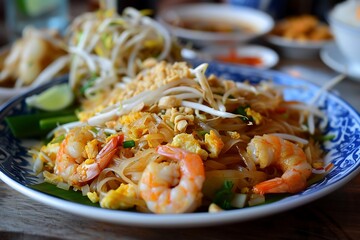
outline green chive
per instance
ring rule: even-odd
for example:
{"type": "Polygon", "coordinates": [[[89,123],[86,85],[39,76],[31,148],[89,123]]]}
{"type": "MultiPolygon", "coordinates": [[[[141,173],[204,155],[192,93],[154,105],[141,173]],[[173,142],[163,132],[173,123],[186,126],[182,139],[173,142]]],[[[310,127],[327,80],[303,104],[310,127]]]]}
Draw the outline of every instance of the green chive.
{"type": "Polygon", "coordinates": [[[91,87],[93,86],[95,81],[98,77],[96,73],[92,73],[91,77],[88,79],[80,89],[80,93],[83,95],[84,95],[86,90],[91,87]]]}
{"type": "Polygon", "coordinates": [[[69,109],[55,112],[38,112],[30,114],[17,115],[11,116],[6,117],[5,120],[11,131],[15,137],[20,138],[34,138],[46,136],[49,131],[40,127],[40,121],[44,119],[56,118],[63,116],[71,115],[74,113],[74,109],[69,109]]]}
{"type": "Polygon", "coordinates": [[[199,132],[198,130],[198,134],[201,136],[206,136],[204,135],[209,134],[209,132],[204,130],[200,130],[199,132]]]}
{"type": "Polygon", "coordinates": [[[63,135],[60,135],[51,140],[50,144],[51,143],[52,144],[57,143],[61,143],[65,138],[65,134],[61,134],[63,135]]]}
{"type": "Polygon", "coordinates": [[[232,208],[230,202],[231,204],[231,199],[232,199],[234,194],[232,190],[234,184],[232,181],[226,180],[223,185],[221,189],[218,191],[217,191],[213,200],[214,204],[215,203],[223,209],[230,209],[232,208]]]}
{"type": "Polygon", "coordinates": [[[335,137],[335,135],[330,134],[328,135],[318,135],[314,136],[314,139],[317,141],[321,142],[330,141],[334,139],[335,137]]]}
{"type": "Polygon", "coordinates": [[[133,140],[127,140],[129,141],[124,141],[123,143],[123,147],[126,148],[131,148],[135,146],[135,141],[133,140]]]}
{"type": "Polygon", "coordinates": [[[248,122],[254,122],[253,118],[248,116],[247,117],[246,110],[246,109],[250,107],[251,106],[246,105],[248,106],[240,106],[233,112],[236,114],[242,115],[243,116],[239,118],[243,119],[241,120],[247,123],[248,122]]]}
{"type": "Polygon", "coordinates": [[[55,117],[42,119],[39,122],[40,129],[44,130],[48,130],[48,131],[55,128],[56,126],[67,123],[77,121],[78,119],[76,115],[75,114],[71,114],[71,115],[55,117]]]}

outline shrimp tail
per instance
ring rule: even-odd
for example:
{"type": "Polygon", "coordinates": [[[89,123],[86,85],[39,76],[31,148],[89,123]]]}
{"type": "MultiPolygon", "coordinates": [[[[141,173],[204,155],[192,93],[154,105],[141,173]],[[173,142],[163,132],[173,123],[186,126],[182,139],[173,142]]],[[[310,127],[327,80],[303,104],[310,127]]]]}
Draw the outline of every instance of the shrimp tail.
{"type": "Polygon", "coordinates": [[[254,161],[258,164],[261,169],[271,165],[279,169],[284,172],[281,177],[276,178],[259,183],[253,187],[253,191],[260,194],[273,193],[296,193],[306,189],[307,180],[311,174],[311,166],[308,162],[305,154],[302,148],[291,142],[273,135],[265,135],[261,136],[255,136],[248,145],[247,150],[248,154],[253,157],[254,161]]]}
{"type": "Polygon", "coordinates": [[[122,144],[123,142],[124,136],[122,135],[117,135],[110,140],[98,154],[93,162],[89,164],[86,163],[86,160],[83,164],[79,165],[79,169],[78,170],[80,174],[80,178],[79,182],[86,182],[91,180],[97,176],[98,176],[101,171],[102,170],[107,166],[117,151],[118,150],[118,146],[122,144]]]}
{"type": "Polygon", "coordinates": [[[156,150],[158,154],[174,159],[183,159],[187,153],[187,152],[179,148],[172,147],[165,145],[159,145],[156,150]]]}
{"type": "Polygon", "coordinates": [[[117,150],[119,145],[122,145],[124,139],[124,135],[121,134],[114,137],[109,141],[99,153],[96,157],[97,162],[98,162],[101,169],[105,168],[105,166],[107,166],[109,162],[112,158],[114,154],[115,154],[117,150]]]}
{"type": "MultiPolygon", "coordinates": [[[[253,191],[256,193],[262,194],[271,193],[296,193],[302,190],[306,187],[306,179],[301,172],[300,172],[296,169],[286,171],[281,178],[276,178],[262,182],[258,184],[253,187],[253,191]],[[293,183],[295,182],[296,184],[293,183]]],[[[310,174],[306,174],[306,176],[308,175],[310,174]]]]}
{"type": "Polygon", "coordinates": [[[275,179],[268,180],[260,183],[254,186],[253,189],[254,193],[260,194],[273,193],[284,193],[288,192],[288,187],[285,183],[284,185],[284,180],[281,178],[273,178],[275,179]]]}

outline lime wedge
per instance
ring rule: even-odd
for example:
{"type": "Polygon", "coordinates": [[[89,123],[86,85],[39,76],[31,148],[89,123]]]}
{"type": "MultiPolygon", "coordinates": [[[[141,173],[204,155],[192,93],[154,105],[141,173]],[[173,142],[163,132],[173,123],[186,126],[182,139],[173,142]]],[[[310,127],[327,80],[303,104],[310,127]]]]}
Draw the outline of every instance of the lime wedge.
{"type": "Polygon", "coordinates": [[[62,0],[15,0],[18,8],[21,12],[29,16],[34,17],[38,16],[54,9],[55,9],[62,0]]]}
{"type": "Polygon", "coordinates": [[[71,89],[69,85],[66,83],[58,85],[52,87],[37,95],[34,95],[30,97],[26,98],[26,104],[29,106],[37,108],[42,110],[49,111],[55,111],[63,109],[69,106],[73,103],[74,99],[74,94],[71,89]]]}

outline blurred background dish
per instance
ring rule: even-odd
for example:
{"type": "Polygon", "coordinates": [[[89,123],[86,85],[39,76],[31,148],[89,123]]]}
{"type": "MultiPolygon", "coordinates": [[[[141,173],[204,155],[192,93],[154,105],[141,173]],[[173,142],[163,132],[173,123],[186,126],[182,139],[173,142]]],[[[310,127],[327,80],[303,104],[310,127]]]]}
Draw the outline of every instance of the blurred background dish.
{"type": "MultiPolygon", "coordinates": [[[[347,72],[353,76],[360,76],[360,50],[359,46],[360,34],[360,1],[349,0],[336,5],[329,15],[329,21],[331,29],[334,35],[336,44],[344,59],[341,63],[346,66],[347,72]]],[[[340,62],[339,58],[337,61],[340,62]]]]}
{"type": "Polygon", "coordinates": [[[273,68],[279,61],[279,57],[277,53],[273,50],[269,48],[263,46],[257,45],[242,45],[237,47],[231,48],[205,48],[200,52],[189,49],[182,49],[182,55],[184,59],[189,60],[218,61],[217,62],[250,66],[263,69],[273,68]]]}
{"type": "Polygon", "coordinates": [[[267,37],[267,41],[279,50],[284,57],[295,59],[308,59],[317,57],[321,48],[328,43],[332,41],[333,37],[329,28],[326,24],[321,22],[313,15],[301,15],[297,16],[294,16],[278,21],[267,37]]]}
{"type": "Polygon", "coordinates": [[[302,15],[289,17],[276,23],[275,27],[273,29],[269,34],[277,36],[293,41],[304,42],[314,42],[332,40],[332,35],[328,26],[318,20],[316,16],[305,14],[307,15],[302,15]]]}
{"type": "Polygon", "coordinates": [[[5,46],[0,50],[0,103],[12,97],[22,93],[45,82],[50,80],[59,75],[65,74],[67,70],[67,65],[69,61],[69,57],[65,56],[64,44],[65,44],[61,36],[56,31],[48,30],[41,30],[30,27],[26,27],[23,32],[23,36],[12,43],[5,46]]]}
{"type": "Polygon", "coordinates": [[[356,65],[352,65],[345,57],[339,48],[336,43],[329,43],[322,48],[320,54],[321,60],[329,67],[338,72],[343,73],[344,73],[354,80],[356,80],[360,81],[360,69],[356,65]]]}
{"type": "MultiPolygon", "coordinates": [[[[1,85],[0,83],[0,105],[10,98],[21,94],[28,90],[29,89],[28,87],[12,88],[5,85],[1,85]]],[[[0,69],[2,69],[7,55],[9,54],[10,49],[7,47],[4,47],[0,48],[0,69]]],[[[1,80],[0,82],[1,84],[1,80]]]]}
{"type": "Polygon", "coordinates": [[[173,35],[177,37],[185,43],[197,47],[213,45],[236,45],[243,42],[247,42],[267,33],[273,28],[274,23],[272,18],[267,14],[258,10],[246,7],[236,6],[232,6],[225,4],[200,3],[198,4],[184,4],[164,9],[158,14],[158,19],[173,35]]]}
{"type": "Polygon", "coordinates": [[[267,40],[276,50],[278,50],[281,55],[286,58],[293,59],[308,59],[317,58],[319,54],[320,49],[330,41],[307,42],[301,42],[288,40],[281,37],[273,36],[269,36],[268,35],[267,40]]]}
{"type": "Polygon", "coordinates": [[[240,6],[244,6],[260,10],[267,13],[273,17],[275,19],[281,18],[284,14],[285,10],[289,11],[289,7],[288,0],[222,0],[225,2],[231,5],[240,6]]]}

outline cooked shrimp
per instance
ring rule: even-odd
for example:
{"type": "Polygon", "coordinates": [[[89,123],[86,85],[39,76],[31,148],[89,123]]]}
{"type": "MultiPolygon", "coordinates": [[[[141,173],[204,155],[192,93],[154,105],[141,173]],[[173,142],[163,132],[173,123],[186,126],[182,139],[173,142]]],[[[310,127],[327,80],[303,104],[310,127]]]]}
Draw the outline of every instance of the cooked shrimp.
{"type": "Polygon", "coordinates": [[[178,148],[165,145],[158,146],[157,151],[160,155],[176,160],[175,162],[151,162],[146,168],[141,178],[139,185],[141,197],[144,199],[149,209],[155,213],[177,213],[190,212],[200,205],[202,196],[201,190],[205,177],[205,172],[202,159],[198,154],[191,153],[178,148]]]}
{"type": "Polygon", "coordinates": [[[99,145],[100,145],[89,130],[89,128],[83,127],[79,127],[72,129],[68,132],[66,137],[61,144],[56,157],[54,170],[56,174],[62,177],[62,179],[72,186],[80,186],[96,177],[108,164],[118,149],[118,146],[122,144],[123,140],[123,135],[117,135],[111,138],[100,151],[98,151],[99,145]]]}
{"type": "Polygon", "coordinates": [[[250,156],[252,156],[256,164],[259,164],[261,169],[271,165],[283,171],[283,175],[280,177],[265,181],[258,184],[253,187],[254,192],[262,194],[271,193],[281,193],[285,192],[294,193],[301,191],[306,187],[306,182],[311,174],[311,165],[307,162],[306,155],[300,147],[288,141],[276,136],[270,135],[265,135],[261,136],[255,136],[248,145],[247,150],[250,156]]]}

